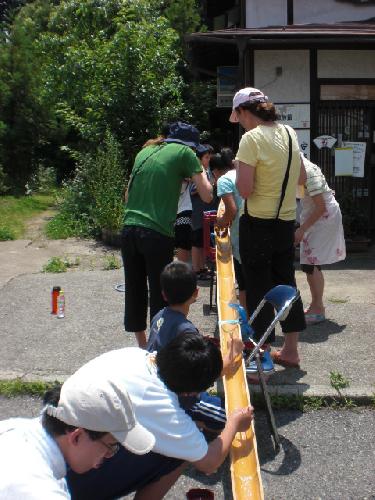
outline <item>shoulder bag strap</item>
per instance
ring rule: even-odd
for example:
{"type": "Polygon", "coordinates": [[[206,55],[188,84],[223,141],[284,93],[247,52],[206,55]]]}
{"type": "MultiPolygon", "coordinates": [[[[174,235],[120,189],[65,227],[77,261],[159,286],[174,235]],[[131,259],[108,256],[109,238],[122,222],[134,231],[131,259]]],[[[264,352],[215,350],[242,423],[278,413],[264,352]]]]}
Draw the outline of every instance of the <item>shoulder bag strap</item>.
{"type": "Polygon", "coordinates": [[[286,131],[288,135],[288,150],[289,148],[288,155],[288,162],[287,167],[282,185],[281,195],[278,208],[277,214],[275,218],[276,219],[280,218],[279,217],[280,212],[284,199],[289,177],[290,168],[292,156],[292,141],[288,128],[284,126],[286,131]]]}
{"type": "Polygon", "coordinates": [[[130,180],[128,184],[128,189],[127,187],[128,193],[129,193],[135,176],[139,173],[142,167],[148,159],[160,150],[166,143],[162,143],[161,145],[155,146],[155,148],[139,165],[136,170],[133,171],[131,175],[130,180]]]}

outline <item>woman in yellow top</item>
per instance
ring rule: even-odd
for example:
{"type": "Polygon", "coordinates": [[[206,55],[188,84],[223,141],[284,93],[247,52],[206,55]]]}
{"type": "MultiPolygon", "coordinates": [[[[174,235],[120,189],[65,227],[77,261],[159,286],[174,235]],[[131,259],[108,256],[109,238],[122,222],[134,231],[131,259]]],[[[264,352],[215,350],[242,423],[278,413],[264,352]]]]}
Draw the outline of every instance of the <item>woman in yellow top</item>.
{"type": "MultiPolygon", "coordinates": [[[[240,243],[240,253],[246,284],[246,295],[248,311],[252,313],[265,294],[273,287],[280,284],[296,286],[294,263],[294,225],[296,214],[296,202],[295,195],[298,181],[301,174],[301,164],[297,136],[293,129],[277,123],[275,107],[260,90],[252,88],[245,88],[236,93],[233,100],[233,109],[229,120],[234,123],[238,122],[246,131],[241,140],[236,158],[238,162],[237,175],[237,185],[240,195],[245,199],[244,212],[240,219],[239,239],[240,243]]],[[[297,300],[286,320],[282,322],[282,329],[286,337],[282,349],[272,353],[273,361],[284,366],[299,367],[298,342],[299,331],[306,329],[302,300],[297,300]]],[[[274,311],[268,303],[257,317],[253,325],[256,339],[260,338],[273,319],[274,311]]],[[[274,332],[269,341],[274,341],[274,332]]]]}

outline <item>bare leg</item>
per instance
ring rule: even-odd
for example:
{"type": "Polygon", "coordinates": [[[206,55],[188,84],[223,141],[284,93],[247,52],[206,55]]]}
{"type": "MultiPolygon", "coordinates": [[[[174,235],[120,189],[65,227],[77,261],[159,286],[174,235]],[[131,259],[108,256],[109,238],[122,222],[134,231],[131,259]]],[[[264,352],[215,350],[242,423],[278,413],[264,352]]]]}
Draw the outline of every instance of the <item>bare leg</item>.
{"type": "Polygon", "coordinates": [[[324,284],[324,277],[322,272],[315,266],[312,274],[306,274],[308,284],[309,284],[312,299],[309,308],[305,312],[309,313],[320,314],[324,315],[325,311],[323,302],[324,284]]]}
{"type": "Polygon", "coordinates": [[[185,462],[179,466],[179,467],[168,474],[162,477],[157,481],[151,483],[147,485],[136,493],[133,500],[159,500],[163,499],[165,495],[175,483],[180,476],[189,463],[185,462]]]}
{"type": "Polygon", "coordinates": [[[145,349],[147,344],[146,333],[144,330],[143,331],[135,332],[136,339],[138,343],[138,347],[145,349]]]}
{"type": "Polygon", "coordinates": [[[193,245],[192,250],[192,263],[193,271],[198,272],[200,271],[202,267],[201,266],[202,263],[201,252],[202,249],[198,247],[194,247],[193,245]]]}
{"type": "Polygon", "coordinates": [[[284,343],[280,351],[280,359],[293,363],[299,364],[300,359],[298,352],[298,344],[299,332],[292,332],[284,335],[284,343]]]}
{"type": "Polygon", "coordinates": [[[247,311],[246,300],[246,290],[239,290],[239,301],[241,306],[247,311]]]}
{"type": "Polygon", "coordinates": [[[176,254],[177,259],[180,261],[187,263],[189,263],[191,259],[191,251],[189,250],[178,248],[176,254]]]}

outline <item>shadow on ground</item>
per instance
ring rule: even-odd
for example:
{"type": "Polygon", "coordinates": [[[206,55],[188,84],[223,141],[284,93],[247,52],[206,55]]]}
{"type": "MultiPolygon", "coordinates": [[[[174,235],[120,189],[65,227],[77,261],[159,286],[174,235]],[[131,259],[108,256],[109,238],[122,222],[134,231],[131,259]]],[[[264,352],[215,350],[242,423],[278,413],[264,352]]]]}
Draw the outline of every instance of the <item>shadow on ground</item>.
{"type": "MultiPolygon", "coordinates": [[[[262,472],[273,475],[289,475],[296,471],[301,466],[301,454],[299,450],[291,441],[280,434],[281,445],[281,449],[277,454],[275,451],[273,439],[268,425],[265,411],[257,411],[255,419],[255,430],[257,438],[258,456],[262,472]]],[[[287,425],[298,418],[302,417],[303,413],[298,411],[284,411],[281,413],[275,411],[275,416],[277,428],[287,425]]]]}

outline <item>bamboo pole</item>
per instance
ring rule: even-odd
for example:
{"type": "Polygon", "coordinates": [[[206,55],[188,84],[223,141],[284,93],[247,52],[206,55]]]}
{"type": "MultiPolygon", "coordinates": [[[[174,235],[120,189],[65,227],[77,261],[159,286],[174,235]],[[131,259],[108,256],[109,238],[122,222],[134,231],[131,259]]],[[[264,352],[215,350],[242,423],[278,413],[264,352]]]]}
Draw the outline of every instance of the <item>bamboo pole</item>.
{"type": "MultiPolygon", "coordinates": [[[[253,422],[248,432],[237,433],[231,447],[231,475],[233,496],[234,500],[246,500],[251,499],[260,500],[264,499],[258,456],[254,424],[253,422]]],[[[239,323],[230,323],[229,321],[238,319],[237,313],[233,308],[229,307],[229,303],[237,301],[234,282],[234,271],[230,239],[228,234],[224,235],[216,234],[217,294],[217,301],[221,349],[224,356],[227,351],[227,343],[230,338],[241,338],[239,323]]],[[[240,366],[232,375],[223,377],[227,415],[239,408],[250,406],[250,397],[246,377],[244,360],[240,366]]]]}

